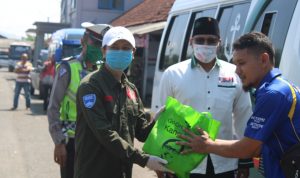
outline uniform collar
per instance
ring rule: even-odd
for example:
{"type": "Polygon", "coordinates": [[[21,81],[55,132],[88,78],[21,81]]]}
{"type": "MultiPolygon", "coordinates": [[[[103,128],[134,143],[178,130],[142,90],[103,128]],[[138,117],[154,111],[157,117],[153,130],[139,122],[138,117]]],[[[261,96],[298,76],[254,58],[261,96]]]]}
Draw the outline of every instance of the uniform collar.
{"type": "MultiPolygon", "coordinates": [[[[192,55],[191,62],[191,67],[192,69],[196,67],[201,67],[201,66],[198,61],[199,60],[196,60],[194,55],[192,55]]],[[[215,65],[221,67],[221,64],[220,59],[216,58],[216,62],[215,65]]]]}
{"type": "MultiPolygon", "coordinates": [[[[105,65],[105,63],[104,63],[99,70],[101,74],[102,73],[103,73],[105,79],[107,84],[112,88],[117,85],[120,85],[120,82],[116,79],[114,77],[110,72],[105,65]]],[[[123,85],[128,83],[128,80],[125,74],[123,72],[121,79],[121,84],[123,85]]]]}
{"type": "Polygon", "coordinates": [[[277,77],[282,75],[282,74],[278,68],[274,68],[268,72],[264,77],[263,80],[262,80],[257,88],[260,88],[264,85],[270,83],[277,77]]]}

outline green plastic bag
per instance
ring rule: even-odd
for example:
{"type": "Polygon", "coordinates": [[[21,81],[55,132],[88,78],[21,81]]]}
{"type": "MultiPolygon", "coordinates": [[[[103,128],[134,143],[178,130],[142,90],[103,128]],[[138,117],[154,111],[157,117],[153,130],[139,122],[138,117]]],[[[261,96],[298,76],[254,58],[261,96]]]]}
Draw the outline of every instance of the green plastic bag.
{"type": "Polygon", "coordinates": [[[180,178],[189,178],[189,174],[196,166],[200,164],[203,159],[208,155],[206,154],[202,154],[194,153],[183,155],[179,153],[185,149],[185,146],[177,145],[176,142],[183,139],[178,138],[177,134],[184,134],[183,129],[186,128],[190,129],[192,132],[196,133],[196,126],[200,127],[208,133],[211,139],[215,140],[220,126],[220,122],[213,119],[210,113],[206,112],[199,113],[191,107],[182,104],[172,97],[168,97],[166,104],[166,110],[161,113],[156,123],[152,129],[143,147],[143,151],[149,154],[158,156],[168,161],[167,167],[175,172],[176,175],[180,178]]]}

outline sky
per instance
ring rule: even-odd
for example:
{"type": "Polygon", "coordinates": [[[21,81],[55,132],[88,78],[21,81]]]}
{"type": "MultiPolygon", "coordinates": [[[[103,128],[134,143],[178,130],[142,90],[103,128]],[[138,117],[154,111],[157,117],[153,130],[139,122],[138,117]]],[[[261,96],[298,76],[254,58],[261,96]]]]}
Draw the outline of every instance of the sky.
{"type": "Polygon", "coordinates": [[[56,23],[60,21],[60,4],[61,0],[0,0],[0,33],[19,38],[26,36],[26,30],[30,28],[34,28],[36,27],[32,24],[37,21],[44,22],[54,22],[56,23]]]}

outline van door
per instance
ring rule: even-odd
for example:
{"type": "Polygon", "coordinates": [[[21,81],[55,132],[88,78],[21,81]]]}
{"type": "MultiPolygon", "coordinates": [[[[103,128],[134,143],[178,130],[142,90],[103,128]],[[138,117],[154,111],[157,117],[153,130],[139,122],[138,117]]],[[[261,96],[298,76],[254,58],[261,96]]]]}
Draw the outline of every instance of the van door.
{"type": "Polygon", "coordinates": [[[172,17],[168,21],[168,26],[164,33],[162,37],[161,44],[159,45],[163,45],[158,53],[158,58],[155,70],[153,85],[152,97],[151,104],[151,112],[156,112],[159,107],[160,107],[158,103],[159,102],[158,95],[159,97],[158,89],[161,76],[164,70],[169,66],[178,62],[181,50],[180,51],[182,44],[182,37],[184,36],[186,29],[187,24],[189,17],[189,13],[184,13],[186,14],[182,14],[172,17]]]}
{"type": "Polygon", "coordinates": [[[298,74],[300,67],[300,31],[300,2],[298,1],[293,15],[292,18],[285,41],[284,47],[283,48],[280,62],[279,67],[285,77],[296,85],[300,87],[300,81],[299,72],[298,74]]]}
{"type": "Polygon", "coordinates": [[[159,64],[159,71],[163,71],[168,67],[173,64],[179,62],[179,57],[181,52],[182,42],[182,37],[184,36],[186,29],[189,17],[189,14],[182,14],[171,18],[163,43],[163,45],[160,57],[159,64]]]}
{"type": "Polygon", "coordinates": [[[219,47],[218,52],[218,58],[226,61],[231,62],[232,61],[233,53],[233,47],[232,45],[236,39],[240,37],[242,34],[248,12],[250,6],[250,2],[242,2],[244,3],[235,4],[231,5],[221,6],[219,12],[217,16],[219,23],[221,39],[220,49],[219,47]]]}
{"type": "MultiPolygon", "coordinates": [[[[259,31],[267,35],[272,41],[273,45],[275,49],[275,66],[278,67],[280,63],[281,56],[283,47],[285,42],[288,30],[289,29],[291,20],[298,0],[290,0],[286,1],[282,0],[273,0],[268,3],[258,16],[259,17],[257,21],[254,26],[252,30],[257,31],[259,31]]],[[[262,3],[258,1],[257,3],[262,3]]],[[[299,32],[294,32],[297,33],[299,32]]]]}

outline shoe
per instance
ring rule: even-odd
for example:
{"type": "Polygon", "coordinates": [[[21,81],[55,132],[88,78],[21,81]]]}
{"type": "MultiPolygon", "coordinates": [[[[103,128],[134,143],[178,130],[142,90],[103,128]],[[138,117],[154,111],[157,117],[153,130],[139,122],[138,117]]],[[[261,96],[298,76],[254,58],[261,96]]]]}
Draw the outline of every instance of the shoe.
{"type": "Polygon", "coordinates": [[[16,110],[16,107],[13,107],[9,110],[13,111],[16,110]]]}
{"type": "Polygon", "coordinates": [[[26,110],[30,110],[30,107],[26,107],[26,110]]]}

